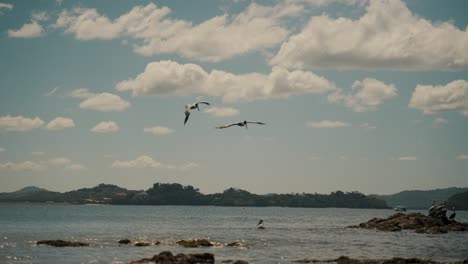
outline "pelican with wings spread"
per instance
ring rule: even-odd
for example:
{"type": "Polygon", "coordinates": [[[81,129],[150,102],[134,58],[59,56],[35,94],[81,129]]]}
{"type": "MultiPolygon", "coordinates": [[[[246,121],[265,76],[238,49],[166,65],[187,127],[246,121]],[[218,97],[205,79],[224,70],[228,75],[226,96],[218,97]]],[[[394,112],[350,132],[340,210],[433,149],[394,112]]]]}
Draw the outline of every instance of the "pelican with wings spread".
{"type": "Polygon", "coordinates": [[[185,125],[189,118],[190,114],[190,110],[194,109],[198,109],[196,110],[200,111],[199,107],[199,103],[200,104],[210,105],[210,103],[206,102],[197,102],[193,104],[186,104],[185,107],[185,116],[184,125],[185,125]]]}
{"type": "Polygon", "coordinates": [[[261,122],[245,121],[241,121],[243,122],[239,122],[225,125],[218,126],[214,128],[220,129],[229,128],[227,127],[236,126],[241,126],[239,127],[245,126],[246,130],[248,128],[247,124],[253,124],[266,125],[266,123],[261,122]]]}

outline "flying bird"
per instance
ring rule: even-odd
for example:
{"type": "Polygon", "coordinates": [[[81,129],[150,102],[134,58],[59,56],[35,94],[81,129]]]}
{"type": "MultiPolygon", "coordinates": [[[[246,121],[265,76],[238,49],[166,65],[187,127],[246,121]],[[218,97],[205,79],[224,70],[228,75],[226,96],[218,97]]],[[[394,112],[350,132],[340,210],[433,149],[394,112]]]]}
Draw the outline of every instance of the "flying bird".
{"type": "Polygon", "coordinates": [[[200,104],[210,105],[210,103],[206,102],[197,102],[193,104],[186,104],[185,107],[185,116],[184,125],[185,125],[189,118],[190,114],[190,110],[194,109],[198,109],[196,110],[200,111],[199,107],[199,103],[200,104]]]}
{"type": "Polygon", "coordinates": [[[248,127],[247,123],[248,124],[253,124],[266,125],[266,123],[260,122],[245,121],[241,121],[243,122],[239,122],[225,125],[218,126],[214,128],[220,129],[229,128],[227,127],[236,126],[245,126],[246,130],[248,127]]]}

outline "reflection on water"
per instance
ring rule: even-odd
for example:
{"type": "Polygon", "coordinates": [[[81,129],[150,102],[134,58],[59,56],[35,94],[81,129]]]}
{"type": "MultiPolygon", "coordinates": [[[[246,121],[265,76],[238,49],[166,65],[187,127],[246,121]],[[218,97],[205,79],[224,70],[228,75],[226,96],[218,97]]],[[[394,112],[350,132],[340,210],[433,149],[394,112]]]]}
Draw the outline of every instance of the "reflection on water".
{"type": "MultiPolygon", "coordinates": [[[[390,210],[325,208],[327,209],[307,208],[210,207],[170,206],[107,206],[63,205],[0,205],[0,263],[54,263],[58,262],[75,263],[119,263],[151,256],[165,250],[176,253],[213,252],[217,261],[228,259],[243,259],[253,263],[288,263],[292,260],[307,258],[334,258],[343,255],[360,258],[416,257],[443,260],[457,260],[468,258],[468,233],[453,233],[438,235],[418,234],[408,231],[385,233],[369,230],[347,229],[346,226],[366,221],[373,217],[387,217],[395,212],[390,210]],[[34,242],[44,239],[59,239],[84,241],[90,243],[91,247],[71,248],[36,247],[34,242]],[[185,249],[176,245],[174,241],[193,238],[207,238],[218,245],[212,248],[185,249]],[[117,241],[124,238],[162,244],[142,248],[125,245],[118,245],[117,241]],[[266,229],[261,231],[255,228],[259,220],[264,218],[266,229]],[[221,244],[239,241],[242,247],[225,247],[221,244]]],[[[459,221],[468,221],[468,212],[459,211],[456,216],[459,221]]]]}

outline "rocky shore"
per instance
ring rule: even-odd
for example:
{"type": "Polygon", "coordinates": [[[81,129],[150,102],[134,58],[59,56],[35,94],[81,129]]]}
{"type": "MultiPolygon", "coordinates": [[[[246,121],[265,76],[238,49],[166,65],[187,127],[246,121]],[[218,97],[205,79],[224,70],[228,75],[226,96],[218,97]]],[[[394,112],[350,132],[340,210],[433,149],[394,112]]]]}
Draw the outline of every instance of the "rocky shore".
{"type": "Polygon", "coordinates": [[[397,213],[385,219],[381,218],[373,218],[366,222],[356,225],[348,226],[348,228],[354,228],[375,229],[381,231],[394,232],[404,230],[415,230],[416,233],[435,234],[440,234],[450,232],[461,232],[468,231],[468,223],[461,223],[454,220],[450,220],[446,218],[440,218],[427,216],[420,213],[411,213],[407,214],[401,213],[397,213]]]}
{"type": "Polygon", "coordinates": [[[468,258],[463,261],[449,262],[440,262],[431,260],[415,258],[403,258],[381,259],[355,259],[344,256],[342,256],[336,259],[324,259],[320,260],[318,259],[307,259],[292,261],[298,263],[326,263],[349,264],[468,264],[468,258]]]}

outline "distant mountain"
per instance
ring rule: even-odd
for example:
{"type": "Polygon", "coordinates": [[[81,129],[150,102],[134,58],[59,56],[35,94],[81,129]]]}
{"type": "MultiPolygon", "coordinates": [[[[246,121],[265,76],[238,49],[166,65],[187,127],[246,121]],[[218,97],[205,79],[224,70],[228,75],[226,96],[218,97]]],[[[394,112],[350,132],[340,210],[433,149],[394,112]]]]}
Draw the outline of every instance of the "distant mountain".
{"type": "Polygon", "coordinates": [[[34,186],[27,186],[17,191],[9,193],[0,193],[0,199],[14,199],[22,197],[31,195],[35,193],[42,192],[48,192],[48,190],[34,186]]]}
{"type": "Polygon", "coordinates": [[[448,206],[450,209],[455,206],[456,210],[468,210],[468,192],[461,192],[463,193],[459,193],[452,196],[448,199],[448,206]]]}
{"type": "Polygon", "coordinates": [[[404,206],[410,209],[428,209],[432,204],[433,199],[438,203],[448,200],[452,196],[456,194],[468,191],[468,187],[462,188],[453,187],[451,188],[439,189],[422,191],[420,190],[409,190],[390,195],[372,195],[385,201],[388,205],[392,207],[399,206],[404,206]]]}
{"type": "Polygon", "coordinates": [[[327,194],[293,193],[289,194],[276,194],[262,195],[254,194],[244,190],[234,188],[230,188],[221,193],[207,194],[200,193],[199,190],[191,186],[185,186],[175,183],[171,184],[155,183],[153,186],[145,191],[141,190],[128,190],[115,185],[105,184],[101,184],[92,188],[84,188],[64,193],[52,192],[45,190],[41,190],[30,192],[20,196],[15,196],[11,193],[0,196],[0,202],[49,202],[83,204],[111,204],[134,205],[203,205],[226,206],[270,206],[293,207],[314,207],[319,208],[330,207],[353,208],[388,208],[387,204],[382,200],[375,197],[367,196],[358,192],[346,192],[338,191],[327,194]]]}

